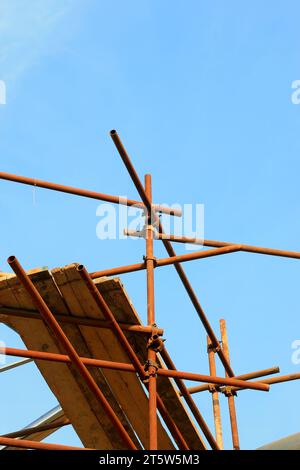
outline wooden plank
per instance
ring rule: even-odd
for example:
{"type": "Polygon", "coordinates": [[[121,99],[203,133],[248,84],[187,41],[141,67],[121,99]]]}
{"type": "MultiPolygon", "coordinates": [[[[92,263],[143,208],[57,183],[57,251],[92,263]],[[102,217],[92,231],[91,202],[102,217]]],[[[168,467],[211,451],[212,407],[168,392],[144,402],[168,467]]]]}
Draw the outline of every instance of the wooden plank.
{"type": "MultiPolygon", "coordinates": [[[[106,449],[117,449],[123,446],[110,423],[72,366],[41,361],[36,361],[39,369],[67,415],[85,446],[106,449]]],[[[144,389],[135,374],[109,370],[91,369],[93,376],[105,394],[134,441],[139,446],[135,431],[143,446],[148,447],[148,402],[144,389]]],[[[103,319],[102,314],[76,270],[76,264],[53,270],[51,275],[47,269],[30,275],[40,293],[54,314],[58,314],[103,319]]],[[[130,362],[111,330],[95,329],[81,325],[61,323],[62,327],[79,354],[83,356],[122,362],[130,362]]],[[[172,381],[168,378],[158,377],[158,390],[169,413],[182,433],[191,449],[205,449],[204,443],[172,381]]],[[[16,330],[20,335],[28,348],[44,351],[61,352],[54,338],[42,321],[4,315],[0,315],[0,319],[16,330]]],[[[119,279],[101,278],[94,281],[118,321],[137,325],[141,322],[119,279]]],[[[32,302],[14,277],[2,277],[0,281],[0,305],[16,308],[33,309],[32,302]]],[[[146,336],[126,331],[126,336],[143,364],[146,360],[146,336]]],[[[174,449],[173,444],[159,421],[159,449],[174,449]]]]}
{"type": "MultiPolygon", "coordinates": [[[[149,442],[148,431],[148,400],[143,386],[135,374],[112,370],[107,369],[103,369],[103,373],[110,387],[133,427],[144,447],[147,448],[149,442]]],[[[104,319],[103,315],[77,271],[75,266],[70,265],[64,268],[60,268],[52,271],[53,276],[58,286],[64,297],[71,315],[77,316],[104,319]]],[[[119,342],[112,331],[106,330],[93,329],[85,326],[78,326],[88,347],[93,357],[120,362],[130,362],[126,352],[122,348],[119,342]]],[[[168,450],[175,449],[169,437],[159,421],[158,431],[159,439],[159,448],[168,450]]]]}
{"type": "MultiPolygon", "coordinates": [[[[67,365],[42,361],[36,361],[37,366],[60,403],[65,412],[66,416],[70,419],[75,430],[86,447],[102,449],[122,449],[124,445],[101,408],[74,369],[67,365]]],[[[27,348],[45,351],[62,352],[43,321],[39,322],[35,320],[31,322],[25,319],[6,317],[5,322],[19,333],[27,348]]],[[[61,295],[54,283],[51,275],[47,270],[30,276],[42,296],[54,313],[57,311],[66,314],[67,310],[61,295]]],[[[0,304],[10,307],[33,309],[33,304],[27,294],[15,278],[0,280],[0,304]]],[[[99,375],[96,379],[120,418],[127,427],[138,446],[138,444],[133,432],[129,427],[126,418],[122,412],[108,385],[101,375],[101,370],[93,369],[93,375],[99,375]]],[[[79,329],[75,326],[63,325],[64,331],[76,347],[80,346],[79,354],[89,355],[87,349],[79,339],[81,335],[79,329]],[[76,337],[76,345],[73,338],[76,337]]]]}

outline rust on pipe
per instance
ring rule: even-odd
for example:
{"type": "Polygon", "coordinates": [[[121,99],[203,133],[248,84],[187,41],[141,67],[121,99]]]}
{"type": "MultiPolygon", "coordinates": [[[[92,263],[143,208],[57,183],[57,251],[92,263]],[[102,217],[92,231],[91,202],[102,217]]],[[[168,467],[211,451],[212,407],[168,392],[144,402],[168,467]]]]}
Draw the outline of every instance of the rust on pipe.
{"type": "Polygon", "coordinates": [[[267,384],[274,384],[286,382],[300,379],[300,373],[295,373],[293,374],[289,374],[277,377],[270,378],[268,379],[264,379],[264,381],[263,382],[267,384]]]}
{"type": "Polygon", "coordinates": [[[0,437],[16,438],[18,437],[27,436],[34,433],[48,431],[46,430],[57,429],[71,424],[70,420],[66,419],[58,421],[57,421],[53,423],[50,423],[33,427],[30,427],[26,428],[13,432],[5,434],[1,436],[0,437]]]}
{"type": "MultiPolygon", "coordinates": [[[[236,379],[244,380],[248,380],[269,375],[279,373],[281,369],[277,366],[274,367],[258,371],[248,373],[240,375],[235,376],[236,379]]],[[[188,388],[188,393],[193,394],[198,392],[209,391],[209,388],[210,390],[209,384],[203,384],[205,385],[201,385],[188,388]]],[[[266,383],[264,379],[263,381],[261,382],[266,383]]]]}
{"type": "MultiPolygon", "coordinates": [[[[101,310],[105,317],[109,319],[112,323],[114,330],[118,337],[123,347],[127,352],[131,360],[134,365],[127,365],[133,368],[130,372],[137,371],[141,379],[143,379],[146,377],[144,369],[141,365],[139,360],[132,348],[123,332],[120,328],[108,306],[87,272],[85,268],[81,264],[77,269],[79,273],[89,289],[95,301],[101,310]]],[[[172,419],[168,414],[166,409],[163,409],[163,404],[160,398],[157,393],[156,399],[158,406],[159,411],[164,413],[164,419],[172,435],[174,431],[175,433],[174,439],[175,437],[182,444],[184,439],[182,437],[178,429],[172,419]]],[[[145,384],[145,385],[148,390],[148,384],[145,384]]]]}
{"type": "MultiPolygon", "coordinates": [[[[41,352],[40,351],[24,350],[6,347],[0,349],[0,354],[5,354],[11,356],[31,358],[37,360],[44,360],[65,363],[72,363],[69,357],[61,354],[41,352]]],[[[166,408],[158,394],[157,395],[157,403],[159,411],[165,422],[171,434],[174,438],[180,450],[189,450],[185,440],[180,431],[170,416],[166,408]]],[[[81,357],[82,362],[89,367],[95,367],[112,369],[135,373],[135,367],[131,364],[127,364],[107,361],[96,359],[81,357]]],[[[145,385],[147,389],[147,384],[145,384],[145,385]]]]}
{"type": "Polygon", "coordinates": [[[120,342],[121,345],[128,355],[135,369],[141,378],[145,377],[145,372],[137,356],[133,350],[128,340],[123,332],[114,316],[105,300],[102,295],[97,288],[83,265],[78,265],[77,270],[99,308],[105,317],[106,320],[111,322],[112,326],[112,329],[120,342]]]}
{"type": "MultiPolygon", "coordinates": [[[[233,448],[236,450],[240,450],[239,438],[237,420],[235,404],[235,399],[234,395],[231,390],[227,394],[229,412],[231,427],[232,438],[233,448]]],[[[230,361],[227,332],[225,319],[220,319],[220,326],[222,345],[223,350],[226,357],[229,363],[230,361]]]]}
{"type": "MultiPolygon", "coordinates": [[[[133,364],[128,365],[127,371],[137,371],[141,379],[145,378],[145,373],[144,369],[141,365],[139,360],[123,332],[119,326],[113,315],[101,294],[98,290],[87,272],[82,265],[77,267],[79,273],[89,289],[95,301],[101,310],[104,315],[107,319],[112,322],[113,328],[120,342],[124,349],[128,354],[133,364]],[[133,369],[129,370],[129,367],[133,369]]],[[[173,421],[168,415],[166,409],[163,414],[167,420],[166,423],[168,427],[171,426],[170,432],[176,432],[173,421]]],[[[159,411],[161,412],[163,403],[159,401],[159,411]]],[[[180,436],[177,432],[176,436],[180,441],[180,436]]],[[[158,395],[154,399],[159,400],[158,395]]],[[[146,387],[148,390],[148,383],[146,387]]]]}
{"type": "MultiPolygon", "coordinates": [[[[275,377],[271,378],[263,379],[263,383],[270,385],[287,382],[300,379],[300,373],[296,373],[292,374],[289,374],[275,377]]],[[[241,389],[233,386],[232,391],[239,391],[243,389],[241,389]]]]}
{"type": "Polygon", "coordinates": [[[118,267],[94,272],[90,273],[90,278],[94,279],[102,277],[111,277],[119,275],[138,271],[145,270],[146,268],[144,261],[143,263],[132,264],[130,265],[118,267]]]}
{"type": "MultiPolygon", "coordinates": [[[[167,258],[163,258],[155,260],[154,267],[161,267],[184,262],[205,258],[227,254],[235,252],[240,251],[240,245],[231,245],[231,246],[209,250],[190,253],[189,254],[177,255],[167,258]]],[[[140,264],[135,264],[94,272],[90,274],[91,278],[93,279],[105,276],[111,276],[133,272],[146,269],[146,263],[138,263],[140,264]]]]}
{"type": "MultiPolygon", "coordinates": [[[[165,377],[169,377],[175,379],[182,379],[194,381],[205,382],[221,385],[264,391],[269,391],[269,385],[266,383],[245,381],[234,378],[214,377],[207,375],[193,373],[182,371],[159,368],[157,370],[157,375],[165,377]]],[[[27,350],[6,347],[0,349],[0,353],[6,354],[12,356],[30,358],[41,360],[47,360],[57,362],[70,363],[71,359],[66,355],[61,354],[27,350]]],[[[131,364],[107,361],[90,358],[80,357],[80,359],[86,366],[104,368],[120,370],[135,373],[136,371],[135,367],[131,364]]]]}
{"type": "Polygon", "coordinates": [[[127,169],[130,176],[133,181],[140,196],[146,208],[148,213],[152,214],[152,206],[151,202],[147,196],[144,188],[129,157],[121,140],[116,130],[111,130],[110,135],[118,151],[121,158],[127,169]]]}
{"type": "Polygon", "coordinates": [[[92,450],[92,449],[61,445],[57,444],[52,444],[41,442],[35,442],[37,441],[15,439],[6,437],[0,437],[0,445],[26,449],[49,450],[80,450],[78,451],[92,450]]]}
{"type": "MultiPolygon", "coordinates": [[[[194,401],[190,395],[186,386],[182,379],[176,378],[174,380],[184,398],[199,426],[206,438],[211,447],[215,450],[219,450],[219,447],[215,439],[200,412],[197,406],[194,401]]],[[[171,370],[176,370],[175,364],[173,362],[169,354],[164,347],[160,353],[160,354],[168,369],[171,370]]]]}
{"type": "MultiPolygon", "coordinates": [[[[147,323],[150,327],[155,325],[155,314],[154,291],[154,262],[153,243],[151,206],[152,204],[152,184],[150,175],[145,175],[145,192],[150,203],[150,209],[147,213],[146,218],[146,258],[145,262],[146,266],[147,282],[147,323]]],[[[157,450],[157,392],[156,369],[156,353],[154,349],[149,346],[147,352],[148,372],[148,392],[149,396],[148,400],[149,412],[149,450],[157,450]]]]}
{"type": "Polygon", "coordinates": [[[161,376],[176,378],[179,378],[187,380],[203,382],[214,383],[221,385],[238,386],[255,390],[264,391],[269,391],[269,387],[266,383],[256,382],[244,381],[236,379],[232,377],[228,378],[220,377],[217,376],[213,377],[206,375],[174,370],[158,369],[157,374],[161,376]]]}
{"type": "MultiPolygon", "coordinates": [[[[0,349],[0,354],[2,353],[9,356],[30,358],[37,360],[44,360],[53,362],[70,363],[72,362],[68,355],[30,350],[25,350],[14,348],[6,347],[0,349]]],[[[79,356],[82,363],[89,367],[96,367],[105,369],[109,369],[118,370],[126,372],[135,372],[135,367],[131,364],[123,363],[83,357],[79,356]]]]}
{"type": "MultiPolygon", "coordinates": [[[[65,315],[59,314],[55,314],[55,317],[59,322],[64,323],[74,324],[93,327],[94,328],[109,329],[113,328],[111,322],[106,320],[90,318],[82,317],[76,317],[65,315]]],[[[7,307],[0,307],[0,314],[4,314],[4,315],[35,319],[40,321],[41,319],[37,311],[31,310],[22,309],[7,307]]],[[[118,322],[122,330],[131,332],[136,333],[140,333],[146,335],[152,334],[152,327],[145,326],[141,325],[134,325],[126,323],[118,322]]],[[[163,336],[164,330],[160,328],[156,328],[156,332],[159,336],[163,336]]]]}
{"type": "Polygon", "coordinates": [[[168,258],[164,258],[157,260],[157,266],[166,266],[171,264],[180,263],[188,261],[215,256],[232,253],[235,252],[240,251],[240,245],[231,245],[226,247],[209,250],[190,253],[189,254],[177,255],[168,258]]]}
{"type": "MultiPolygon", "coordinates": [[[[123,198],[125,197],[104,194],[94,191],[82,189],[64,185],[43,181],[38,179],[15,175],[3,172],[0,172],[0,179],[37,187],[56,191],[89,198],[103,201],[111,203],[137,207],[145,210],[145,205],[139,201],[123,198]]],[[[182,216],[182,210],[175,208],[170,208],[156,204],[154,204],[152,210],[175,216],[182,216]]]]}
{"type": "MultiPolygon", "coordinates": [[[[44,360],[65,363],[72,363],[69,357],[65,355],[53,353],[49,353],[29,350],[24,350],[7,347],[0,349],[0,353],[2,353],[10,356],[23,357],[28,357],[37,360],[44,360]]],[[[178,428],[170,416],[160,397],[157,394],[157,402],[159,411],[165,422],[175,441],[181,450],[189,450],[186,442],[178,428]]],[[[135,373],[134,365],[89,358],[79,357],[87,367],[95,367],[112,369],[135,373]]],[[[147,384],[145,384],[145,385],[147,389],[147,384]]]]}
{"type": "MultiPolygon", "coordinates": [[[[184,243],[200,245],[212,247],[219,247],[230,246],[238,243],[204,239],[182,236],[167,234],[156,233],[153,239],[166,240],[179,243],[184,243]]],[[[289,258],[300,259],[300,252],[272,248],[260,247],[245,244],[241,244],[241,249],[240,251],[273,256],[284,257],[289,258]]],[[[136,237],[143,238],[144,236],[143,232],[139,231],[129,230],[125,229],[124,232],[126,235],[136,237]]]]}
{"type": "MultiPolygon", "coordinates": [[[[229,376],[234,376],[234,373],[224,355],[217,338],[206,316],[194,291],[180,263],[176,262],[174,266],[178,274],[199,317],[202,322],[205,329],[212,342],[213,346],[216,350],[220,359],[224,366],[229,376]]],[[[116,131],[114,129],[110,134],[114,142],[124,164],[135,185],[140,196],[146,207],[150,210],[152,205],[148,199],[142,184],[126,151],[116,131]]],[[[169,256],[172,257],[177,256],[171,244],[168,240],[163,240],[164,246],[169,256]]],[[[154,219],[155,222],[159,222],[159,232],[163,234],[163,229],[161,223],[156,216],[154,219]]]]}
{"type": "Polygon", "coordinates": [[[38,291],[18,261],[13,255],[7,259],[9,264],[15,273],[18,279],[31,298],[33,303],[41,315],[45,322],[54,334],[70,358],[72,362],[103,409],[105,411],[126,447],[132,450],[136,450],[136,447],[123,425],[89,372],[85,365],[82,361],[52,313],[40,295],[38,291]]]}
{"type": "MultiPolygon", "coordinates": [[[[234,373],[231,367],[224,354],[219,342],[197,297],[180,263],[175,263],[174,266],[181,280],[192,303],[205,329],[207,334],[210,338],[212,345],[215,349],[226,371],[230,377],[234,377],[234,373]]],[[[177,256],[170,242],[163,239],[163,243],[170,257],[177,256]]],[[[159,232],[163,234],[163,228],[159,220],[159,232]]]]}
{"type": "MultiPolygon", "coordinates": [[[[220,449],[223,450],[223,443],[222,426],[220,406],[218,389],[214,385],[212,390],[211,390],[214,421],[216,437],[216,441],[220,449]]],[[[211,377],[216,375],[216,366],[214,354],[215,354],[213,349],[211,345],[211,340],[207,335],[207,348],[209,363],[209,369],[211,377]]]]}

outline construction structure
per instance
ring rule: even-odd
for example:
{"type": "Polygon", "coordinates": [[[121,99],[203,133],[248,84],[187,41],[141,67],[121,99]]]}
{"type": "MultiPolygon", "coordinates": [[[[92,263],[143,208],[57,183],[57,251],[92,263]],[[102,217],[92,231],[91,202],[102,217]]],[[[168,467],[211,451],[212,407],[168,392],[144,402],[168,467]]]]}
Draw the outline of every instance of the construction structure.
{"type": "Polygon", "coordinates": [[[278,366],[237,376],[231,367],[225,319],[220,320],[220,337],[214,332],[188,279],[182,266],[184,262],[241,251],[300,259],[300,253],[219,241],[198,239],[165,234],[159,216],[160,212],[179,218],[182,211],[153,203],[151,175],[147,175],[142,183],[117,133],[113,130],[110,135],[140,197],[138,201],[0,172],[0,179],[113,203],[139,207],[145,214],[145,228],[137,233],[126,229],[126,235],[145,238],[145,254],[143,262],[90,273],[82,265],[72,264],[62,268],[25,271],[15,256],[8,257],[8,263],[15,274],[0,273],[0,321],[12,328],[19,334],[27,348],[23,350],[5,346],[2,354],[24,359],[2,367],[2,371],[19,366],[33,360],[60,404],[57,408],[25,428],[0,437],[1,449],[36,449],[171,450],[223,450],[223,442],[220,404],[220,395],[224,395],[228,404],[233,449],[240,449],[235,402],[238,391],[247,390],[267,392],[271,385],[300,378],[300,374],[266,377],[279,372],[278,366]],[[173,265],[204,327],[207,337],[207,350],[210,375],[177,370],[164,344],[163,331],[163,318],[157,319],[155,313],[154,275],[156,268],[173,265]],[[146,270],[147,292],[147,326],[142,324],[121,282],[116,276],[142,270],[146,270]],[[72,425],[83,444],[84,449],[41,442],[52,432],[66,425],[72,425]],[[211,394],[215,431],[210,430],[191,395],[205,391],[211,394]],[[181,255],[175,253],[172,242],[198,244],[211,248],[181,255]],[[167,252],[168,257],[156,259],[154,251],[154,240],[161,240],[167,252]],[[224,377],[216,376],[216,359],[220,360],[224,368],[224,377]],[[202,383],[189,389],[185,380],[202,383]]]}

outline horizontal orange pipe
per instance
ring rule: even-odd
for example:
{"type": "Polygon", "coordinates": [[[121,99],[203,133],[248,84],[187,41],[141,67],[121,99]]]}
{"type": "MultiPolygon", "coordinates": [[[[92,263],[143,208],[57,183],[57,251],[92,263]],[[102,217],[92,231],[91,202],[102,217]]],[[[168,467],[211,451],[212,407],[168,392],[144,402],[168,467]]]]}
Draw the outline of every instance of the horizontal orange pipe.
{"type": "MultiPolygon", "coordinates": [[[[232,245],[221,248],[211,250],[201,251],[165,258],[157,259],[155,263],[155,267],[160,267],[169,265],[179,263],[205,258],[226,254],[234,252],[240,251],[240,245],[232,245]]],[[[111,276],[133,272],[146,269],[145,263],[137,263],[139,264],[134,264],[91,273],[90,276],[92,279],[104,276],[111,276]]]]}
{"type": "MultiPolygon", "coordinates": [[[[145,206],[142,202],[125,198],[120,196],[109,195],[92,191],[59,184],[43,181],[38,179],[15,175],[3,172],[0,172],[0,179],[33,186],[56,191],[75,195],[103,201],[118,204],[130,206],[135,206],[145,210],[145,206]]],[[[182,216],[182,210],[175,208],[170,208],[156,204],[153,204],[153,210],[170,215],[178,216],[182,216]]]]}
{"type": "MultiPolygon", "coordinates": [[[[267,369],[253,372],[235,376],[236,379],[243,380],[247,380],[265,376],[268,375],[279,373],[280,371],[279,367],[276,367],[278,366],[267,369]]],[[[192,394],[195,393],[210,390],[209,385],[210,384],[205,384],[203,385],[191,387],[187,389],[188,393],[192,394]]],[[[263,383],[267,383],[265,379],[262,380],[263,383]]]]}
{"type": "Polygon", "coordinates": [[[252,389],[256,390],[265,391],[269,391],[269,387],[267,384],[259,382],[248,382],[233,378],[228,378],[198,374],[174,370],[158,369],[157,373],[161,376],[169,377],[174,378],[179,378],[187,380],[195,381],[204,382],[223,385],[229,385],[252,389]],[[235,383],[236,385],[232,385],[235,383]],[[236,384],[239,383],[240,385],[236,384]]]}
{"type": "MultiPolygon", "coordinates": [[[[154,235],[154,239],[164,240],[181,243],[186,243],[206,246],[215,247],[222,247],[234,245],[235,243],[230,242],[202,239],[190,237],[165,234],[157,233],[157,231],[154,235]]],[[[244,244],[240,244],[240,251],[282,257],[292,258],[296,259],[300,259],[300,252],[270,248],[260,247],[244,244]]],[[[144,232],[140,231],[141,232],[125,229],[124,233],[128,236],[143,238],[145,237],[144,232]]]]}
{"type": "MultiPolygon", "coordinates": [[[[31,358],[37,360],[45,360],[53,362],[70,363],[72,362],[70,358],[67,355],[55,353],[50,353],[31,350],[25,350],[14,348],[5,347],[0,349],[0,353],[6,354],[6,355],[10,356],[31,358]]],[[[136,372],[133,365],[119,362],[114,362],[96,359],[80,357],[81,361],[87,366],[118,370],[130,372],[136,372]]]]}
{"type": "MultiPolygon", "coordinates": [[[[96,318],[80,317],[76,317],[69,315],[55,314],[55,317],[58,322],[88,326],[95,328],[106,329],[112,329],[112,322],[105,320],[96,318]]],[[[0,314],[19,317],[24,318],[29,318],[41,321],[41,318],[38,312],[34,310],[30,310],[8,307],[0,307],[0,314]]],[[[122,330],[129,331],[134,333],[147,334],[152,334],[154,328],[147,326],[139,325],[135,325],[127,323],[118,322],[122,330]]],[[[156,328],[155,330],[158,335],[162,336],[164,332],[162,328],[156,328]]]]}
{"type": "MultiPolygon", "coordinates": [[[[270,385],[280,383],[296,380],[299,380],[300,378],[300,373],[296,373],[292,374],[289,374],[275,377],[264,379],[263,378],[263,383],[270,385]]],[[[235,387],[234,388],[233,386],[232,391],[237,391],[242,390],[242,389],[235,387]]]]}
{"type": "MultiPolygon", "coordinates": [[[[232,378],[217,377],[180,371],[159,368],[156,373],[160,376],[183,379],[202,382],[213,383],[224,385],[240,387],[250,389],[265,391],[269,391],[269,385],[259,382],[248,382],[232,378]]],[[[67,355],[28,350],[24,350],[13,348],[7,348],[9,347],[0,349],[0,353],[6,354],[10,356],[27,357],[39,360],[47,360],[57,362],[70,363],[71,361],[67,355]]],[[[89,358],[80,357],[80,361],[87,366],[120,370],[130,372],[136,372],[134,365],[89,358]]]]}
{"type": "Polygon", "coordinates": [[[22,448],[26,449],[49,450],[91,450],[93,449],[75,447],[73,446],[68,446],[56,444],[52,444],[27,440],[23,440],[4,437],[0,437],[0,445],[7,446],[22,448]]]}

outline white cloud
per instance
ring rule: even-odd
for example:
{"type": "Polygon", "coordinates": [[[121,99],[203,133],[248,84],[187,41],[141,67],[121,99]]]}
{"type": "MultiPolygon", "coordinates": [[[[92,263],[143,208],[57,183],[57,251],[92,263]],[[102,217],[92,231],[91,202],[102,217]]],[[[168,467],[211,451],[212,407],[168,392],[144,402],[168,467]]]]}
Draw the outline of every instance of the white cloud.
{"type": "Polygon", "coordinates": [[[42,56],[50,52],[55,42],[55,38],[58,28],[73,8],[79,2],[76,0],[0,0],[0,78],[9,81],[14,81],[30,68],[42,56]]]}

